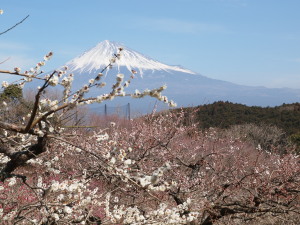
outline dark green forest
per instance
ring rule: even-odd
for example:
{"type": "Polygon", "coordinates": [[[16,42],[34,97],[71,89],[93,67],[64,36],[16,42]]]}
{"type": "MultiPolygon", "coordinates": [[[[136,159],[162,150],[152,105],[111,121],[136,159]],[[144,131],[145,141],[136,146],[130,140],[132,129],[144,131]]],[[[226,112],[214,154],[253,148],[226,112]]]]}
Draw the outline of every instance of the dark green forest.
{"type": "Polygon", "coordinates": [[[200,130],[205,130],[212,127],[229,130],[238,125],[241,125],[238,132],[241,133],[247,133],[248,136],[252,136],[252,141],[259,143],[265,143],[265,148],[270,148],[275,145],[281,145],[284,143],[289,143],[297,145],[297,152],[300,153],[300,103],[284,104],[280,106],[272,107],[246,106],[246,105],[228,102],[219,101],[211,104],[207,104],[195,107],[185,108],[183,110],[185,114],[187,123],[191,120],[197,123],[200,130]]]}
{"type": "Polygon", "coordinates": [[[196,114],[195,118],[199,125],[201,129],[206,129],[211,127],[224,128],[228,128],[233,125],[252,123],[257,125],[266,124],[275,125],[279,128],[283,130],[289,135],[297,133],[300,131],[300,103],[286,104],[280,105],[282,106],[270,107],[246,106],[246,105],[227,102],[219,101],[212,104],[207,104],[192,108],[185,108],[186,112],[190,112],[194,111],[196,114]]]}

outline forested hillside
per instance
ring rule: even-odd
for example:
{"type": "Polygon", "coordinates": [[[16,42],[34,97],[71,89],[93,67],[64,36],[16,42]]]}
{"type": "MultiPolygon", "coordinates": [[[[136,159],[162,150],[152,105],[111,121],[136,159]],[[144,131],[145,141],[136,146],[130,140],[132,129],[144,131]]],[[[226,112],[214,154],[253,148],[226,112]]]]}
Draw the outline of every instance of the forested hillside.
{"type": "Polygon", "coordinates": [[[260,107],[254,106],[250,107],[245,105],[228,102],[219,101],[212,104],[208,104],[196,107],[197,108],[189,108],[185,110],[190,111],[196,110],[196,119],[199,123],[200,128],[205,129],[211,127],[228,128],[232,125],[242,124],[249,123],[253,123],[259,125],[263,124],[267,124],[275,125],[285,131],[289,135],[294,134],[300,131],[300,103],[288,104],[284,104],[280,106],[274,107],[260,107]]]}

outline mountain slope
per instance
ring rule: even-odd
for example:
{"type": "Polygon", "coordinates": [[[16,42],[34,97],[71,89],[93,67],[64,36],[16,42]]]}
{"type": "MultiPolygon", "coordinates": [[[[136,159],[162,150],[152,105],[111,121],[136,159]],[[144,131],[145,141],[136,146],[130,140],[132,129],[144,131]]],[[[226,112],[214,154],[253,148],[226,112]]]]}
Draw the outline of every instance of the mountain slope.
{"type": "MultiPolygon", "coordinates": [[[[128,88],[124,91],[131,93],[138,89],[140,90],[156,88],[165,84],[169,87],[164,92],[169,98],[175,100],[179,106],[194,106],[221,100],[244,104],[251,106],[255,105],[260,106],[273,106],[288,103],[298,102],[300,98],[300,90],[296,89],[281,88],[271,89],[263,87],[254,87],[239,85],[224,81],[212,79],[183,68],[176,66],[170,66],[157,61],[130,49],[123,45],[115,42],[103,41],[88,51],[65,64],[69,67],[69,71],[75,74],[75,89],[81,86],[90,79],[94,78],[103,68],[109,64],[111,58],[117,51],[119,47],[123,48],[122,54],[119,60],[118,59],[111,69],[107,70],[105,74],[104,81],[109,85],[100,91],[108,92],[115,81],[115,75],[122,72],[125,76],[125,80],[129,79],[132,69],[138,72],[128,88]]],[[[156,101],[155,99],[146,98],[145,100],[132,100],[123,98],[119,100],[114,100],[110,105],[119,105],[131,102],[134,108],[143,113],[152,109],[156,101]]],[[[99,89],[91,90],[91,94],[98,95],[99,89]]]]}
{"type": "Polygon", "coordinates": [[[118,51],[118,48],[123,47],[122,56],[120,59],[116,61],[115,65],[120,69],[120,67],[126,67],[128,71],[135,69],[142,75],[145,70],[151,70],[152,72],[159,71],[167,71],[165,72],[174,71],[195,74],[194,72],[175,66],[170,66],[159,62],[154,60],[128,48],[123,45],[118,43],[105,40],[97,45],[93,48],[79,56],[75,58],[66,64],[70,69],[71,71],[75,72],[84,73],[82,72],[91,73],[98,72],[96,71],[100,70],[110,63],[110,60],[114,54],[118,51]]]}

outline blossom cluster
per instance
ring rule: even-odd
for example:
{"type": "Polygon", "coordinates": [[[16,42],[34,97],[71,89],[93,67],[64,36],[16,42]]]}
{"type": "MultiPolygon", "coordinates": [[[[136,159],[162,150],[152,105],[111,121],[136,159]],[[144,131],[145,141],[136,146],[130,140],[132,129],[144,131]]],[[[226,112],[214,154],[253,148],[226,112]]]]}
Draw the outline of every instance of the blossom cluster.
{"type": "Polygon", "coordinates": [[[114,206],[110,212],[109,205],[109,201],[111,196],[109,192],[106,198],[106,202],[105,206],[107,215],[109,215],[110,221],[113,223],[118,223],[138,225],[147,224],[157,224],[155,225],[164,224],[186,224],[193,221],[197,218],[198,214],[197,212],[191,212],[186,215],[183,213],[189,210],[189,205],[191,202],[190,198],[185,202],[173,208],[169,208],[166,204],[162,203],[159,205],[157,209],[146,213],[141,212],[136,206],[132,207],[127,207],[123,205],[118,205],[114,206]]]}
{"type": "MultiPolygon", "coordinates": [[[[258,187],[259,195],[265,198],[270,198],[275,202],[277,198],[284,202],[293,199],[286,190],[293,190],[297,187],[297,183],[289,183],[292,177],[297,180],[299,158],[290,155],[285,157],[273,155],[266,155],[273,160],[268,160],[259,152],[254,156],[255,148],[251,148],[251,157],[247,154],[245,145],[237,140],[218,140],[216,131],[212,130],[202,134],[195,132],[195,126],[187,128],[182,124],[183,114],[178,117],[166,113],[147,118],[143,121],[135,120],[130,129],[121,129],[115,125],[99,130],[91,131],[84,135],[78,131],[71,133],[75,136],[68,141],[54,141],[50,151],[44,156],[30,160],[27,164],[37,167],[37,180],[31,184],[35,189],[44,206],[37,209],[27,203],[23,203],[36,213],[28,214],[25,208],[3,209],[3,217],[8,221],[13,221],[17,214],[24,215],[28,221],[33,221],[37,224],[43,222],[88,224],[92,221],[98,221],[104,224],[187,224],[200,221],[217,212],[218,208],[228,204],[240,204],[238,210],[249,209],[254,210],[255,193],[247,191],[258,187]],[[49,173],[51,178],[39,174],[39,170],[49,173]],[[279,190],[283,192],[284,199],[280,194],[279,190]],[[284,184],[279,187],[276,182],[284,184]]],[[[21,179],[14,177],[7,180],[0,191],[16,188],[21,179]]],[[[268,206],[264,204],[261,209],[266,210],[268,206]]],[[[271,208],[279,210],[275,204],[271,208]]],[[[256,215],[260,216],[258,206],[256,215]]],[[[297,204],[292,203],[292,210],[297,204]]]]}
{"type": "MultiPolygon", "coordinates": [[[[46,75],[45,78],[39,78],[38,76],[44,72],[41,69],[41,67],[45,66],[47,60],[48,61],[54,55],[52,54],[54,53],[50,52],[46,55],[45,55],[43,60],[37,63],[35,67],[31,68],[23,73],[20,67],[16,67],[14,68],[14,72],[17,76],[18,75],[25,77],[21,79],[18,85],[20,88],[24,88],[25,84],[29,82],[33,81],[33,79],[40,79],[44,80],[48,77],[46,75]]],[[[2,88],[5,88],[9,86],[9,84],[7,81],[3,81],[2,84],[2,88]]]]}
{"type": "Polygon", "coordinates": [[[134,94],[130,95],[134,98],[141,98],[146,96],[150,96],[155,98],[159,100],[160,101],[167,103],[170,107],[175,107],[177,106],[175,102],[173,100],[169,100],[167,97],[162,95],[161,92],[167,88],[167,87],[168,86],[164,85],[159,88],[153,89],[152,90],[146,89],[142,92],[141,92],[138,90],[136,90],[134,94]]]}
{"type": "MultiPolygon", "coordinates": [[[[31,111],[20,115],[17,123],[1,122],[0,145],[0,197],[0,219],[8,224],[137,224],[194,224],[218,222],[226,224],[226,219],[238,218],[238,222],[230,220],[227,224],[241,224],[246,221],[271,215],[281,216],[285,213],[294,215],[299,209],[299,201],[295,200],[299,191],[299,158],[291,154],[284,155],[264,154],[262,148],[258,149],[239,139],[222,139],[213,129],[203,133],[197,129],[197,123],[187,124],[184,111],[154,114],[128,121],[127,126],[121,127],[114,122],[103,128],[88,128],[81,130],[66,125],[63,120],[73,116],[72,110],[79,105],[98,103],[120,97],[129,96],[134,98],[153,97],[173,107],[175,103],[161,93],[168,87],[165,85],[151,90],[147,89],[141,92],[137,90],[133,93],[127,93],[126,89],[134,78],[136,71],[132,70],[130,78],[126,80],[124,74],[117,74],[109,92],[96,96],[88,97],[89,90],[108,86],[104,81],[103,72],[122,57],[122,47],[110,60],[108,67],[87,81],[77,90],[72,90],[74,75],[68,73],[67,66],[43,76],[41,69],[52,56],[52,51],[33,68],[23,73],[18,66],[10,74],[24,77],[18,85],[22,87],[28,82],[38,79],[45,83],[38,88],[31,111]],[[63,87],[62,95],[55,99],[46,96],[45,88],[63,87]]],[[[4,81],[1,86],[8,87],[9,83],[4,81]]],[[[78,126],[78,119],[73,123],[78,126]]]]}
{"type": "MultiPolygon", "coordinates": [[[[61,140],[59,150],[56,155],[47,159],[35,156],[27,161],[27,165],[33,166],[52,175],[52,179],[47,179],[39,174],[35,184],[30,195],[30,202],[43,201],[43,206],[34,214],[27,214],[26,219],[34,224],[52,222],[64,223],[68,221],[84,224],[88,221],[91,213],[105,208],[105,200],[98,187],[93,184],[94,180],[89,176],[90,172],[95,173],[92,177],[97,177],[101,167],[101,174],[112,179],[112,183],[121,182],[129,189],[137,188],[147,193],[165,192],[176,186],[176,182],[165,180],[164,174],[172,168],[168,161],[152,171],[145,171],[139,170],[137,161],[129,157],[133,150],[130,146],[126,147],[120,146],[113,132],[116,124],[112,122],[109,128],[101,130],[86,138],[89,143],[84,147],[76,146],[71,142],[61,140]],[[87,153],[99,159],[99,164],[88,157],[90,168],[84,169],[84,174],[78,174],[76,179],[61,179],[69,170],[65,169],[67,164],[62,163],[70,156],[87,153]],[[95,149],[95,154],[86,149],[87,146],[95,149]]],[[[16,147],[15,152],[32,147],[37,141],[50,135],[60,134],[62,129],[57,124],[56,120],[69,110],[78,105],[96,103],[100,103],[106,100],[111,100],[117,97],[129,96],[136,97],[135,95],[126,94],[125,90],[130,84],[136,72],[132,72],[129,80],[124,81],[124,74],[118,74],[110,92],[96,97],[84,97],[93,88],[101,88],[107,85],[102,79],[104,73],[99,73],[95,78],[90,80],[76,91],[71,91],[74,74],[67,74],[67,67],[55,71],[42,77],[40,69],[54,54],[50,52],[33,68],[23,73],[21,69],[17,67],[13,70],[17,75],[24,76],[19,86],[23,87],[25,83],[40,79],[44,81],[44,86],[38,87],[35,105],[32,111],[23,117],[21,125],[33,126],[29,133],[21,133],[12,134],[5,131],[3,136],[6,140],[19,141],[20,145],[16,147]],[[55,87],[60,84],[64,89],[62,99],[53,99],[43,96],[43,90],[49,86],[55,87]],[[62,113],[58,113],[60,109],[67,109],[62,113]]],[[[9,210],[5,209],[1,211],[4,220],[12,221],[21,214],[26,213],[23,208],[14,207],[9,210]]],[[[170,104],[166,97],[160,94],[167,86],[163,86],[149,91],[148,95],[170,104]]],[[[16,188],[18,178],[14,176],[8,180],[7,188],[16,188]]],[[[114,219],[114,214],[108,213],[101,216],[110,223],[114,219]]],[[[4,166],[13,159],[1,154],[1,161],[4,166]]],[[[110,66],[120,58],[122,49],[110,61],[110,66]]],[[[123,204],[121,208],[128,212],[133,209],[123,204]]],[[[4,88],[9,86],[8,82],[1,83],[4,88]]],[[[156,217],[151,214],[148,218],[152,220],[156,217]]],[[[156,214],[157,221],[163,220],[156,214]]],[[[177,221],[184,219],[180,215],[177,221]]],[[[172,218],[176,218],[175,213],[172,218]]]]}

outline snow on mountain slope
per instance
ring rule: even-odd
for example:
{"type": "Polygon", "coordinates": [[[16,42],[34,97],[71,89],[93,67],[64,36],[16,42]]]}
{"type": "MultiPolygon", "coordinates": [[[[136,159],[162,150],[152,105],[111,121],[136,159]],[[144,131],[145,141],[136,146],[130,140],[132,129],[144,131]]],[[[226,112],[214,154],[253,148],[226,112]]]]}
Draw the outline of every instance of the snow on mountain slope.
{"type": "MultiPolygon", "coordinates": [[[[69,72],[74,74],[73,90],[77,90],[87,83],[89,79],[95,78],[99,72],[108,65],[113,55],[118,52],[118,48],[123,47],[121,57],[113,64],[113,68],[106,71],[106,75],[101,79],[108,84],[103,88],[94,88],[87,94],[94,96],[109,92],[116,79],[116,73],[124,73],[124,79],[128,80],[131,74],[133,68],[137,73],[128,88],[124,89],[126,93],[134,93],[136,89],[142,91],[147,88],[151,89],[159,87],[166,84],[167,88],[163,94],[176,102],[179,107],[194,106],[217,101],[229,101],[248,105],[265,106],[273,106],[288,103],[299,102],[300,98],[300,90],[296,89],[286,89],[280,88],[274,89],[262,87],[255,87],[240,85],[220,80],[212,79],[177,66],[170,66],[152,59],[132,50],[121,44],[115,42],[103,41],[88,51],[70,61],[65,65],[69,67],[69,72]]],[[[105,104],[114,105],[123,105],[130,102],[131,106],[137,111],[146,112],[150,105],[156,104],[156,99],[151,98],[141,99],[117,98],[112,101],[105,104]]]]}
{"type": "Polygon", "coordinates": [[[114,54],[118,51],[118,48],[122,47],[123,49],[121,57],[119,60],[117,60],[115,65],[119,68],[124,65],[130,72],[133,69],[139,72],[142,77],[144,70],[151,70],[152,72],[159,71],[163,71],[171,73],[176,71],[191,74],[196,74],[189,70],[181,68],[177,66],[171,66],[161,63],[132,50],[121,44],[116,42],[111,42],[106,40],[101,42],[93,48],[79,56],[70,61],[66,64],[71,72],[88,73],[93,73],[103,68],[109,64],[110,60],[114,54]]]}

